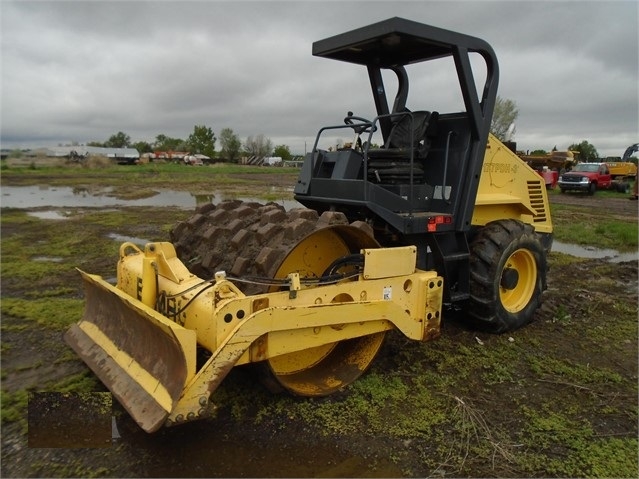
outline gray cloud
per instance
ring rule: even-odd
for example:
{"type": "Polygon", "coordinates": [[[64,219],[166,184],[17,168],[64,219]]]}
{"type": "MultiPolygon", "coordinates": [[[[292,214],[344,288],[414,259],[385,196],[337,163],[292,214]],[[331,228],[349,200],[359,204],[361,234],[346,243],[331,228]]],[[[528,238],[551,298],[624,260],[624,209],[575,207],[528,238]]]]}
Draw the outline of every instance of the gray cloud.
{"type": "Polygon", "coordinates": [[[365,117],[374,114],[365,69],[310,56],[314,41],[393,16],[399,16],[484,38],[494,47],[500,62],[500,96],[516,100],[520,111],[515,140],[522,149],[562,147],[586,139],[596,146],[601,154],[620,156],[629,144],[639,141],[638,82],[638,4],[634,1],[509,1],[305,2],[301,1],[165,2],[59,2],[3,1],[0,5],[2,40],[2,108],[0,130],[2,148],[73,142],[102,141],[122,130],[134,139],[151,141],[160,133],[185,139],[197,124],[206,124],[217,133],[228,126],[242,137],[264,133],[276,144],[288,144],[298,154],[312,144],[317,129],[324,124],[339,123],[349,109],[365,117]]]}

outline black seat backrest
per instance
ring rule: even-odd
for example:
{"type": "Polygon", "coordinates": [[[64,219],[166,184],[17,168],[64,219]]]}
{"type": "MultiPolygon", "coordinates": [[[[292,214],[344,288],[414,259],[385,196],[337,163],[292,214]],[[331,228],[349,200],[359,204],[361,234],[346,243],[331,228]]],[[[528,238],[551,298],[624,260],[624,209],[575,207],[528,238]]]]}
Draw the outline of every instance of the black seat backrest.
{"type": "Polygon", "coordinates": [[[428,149],[430,141],[428,137],[434,132],[435,124],[439,114],[438,112],[416,111],[411,114],[402,115],[392,128],[387,143],[383,146],[386,148],[415,149],[422,153],[428,149]],[[412,132],[412,145],[411,142],[411,130],[412,132]]]}
{"type": "Polygon", "coordinates": [[[426,111],[417,111],[410,114],[402,115],[394,125],[391,130],[387,143],[384,147],[391,148],[417,148],[419,144],[424,138],[428,125],[428,121],[430,117],[430,112],[426,111]],[[411,132],[412,134],[412,145],[411,142],[411,132]]]}

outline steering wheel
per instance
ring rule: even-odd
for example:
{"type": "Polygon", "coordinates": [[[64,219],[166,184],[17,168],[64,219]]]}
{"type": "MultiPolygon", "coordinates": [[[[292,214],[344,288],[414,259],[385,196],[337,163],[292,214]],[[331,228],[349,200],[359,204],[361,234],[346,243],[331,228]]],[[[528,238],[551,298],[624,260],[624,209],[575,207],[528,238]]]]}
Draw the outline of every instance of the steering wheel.
{"type": "Polygon", "coordinates": [[[355,116],[349,111],[347,115],[344,119],[344,123],[350,126],[357,134],[361,134],[366,132],[370,132],[372,127],[373,132],[377,131],[377,126],[373,126],[371,121],[362,117],[355,116]],[[354,119],[355,120],[361,123],[354,123],[354,119]]]}

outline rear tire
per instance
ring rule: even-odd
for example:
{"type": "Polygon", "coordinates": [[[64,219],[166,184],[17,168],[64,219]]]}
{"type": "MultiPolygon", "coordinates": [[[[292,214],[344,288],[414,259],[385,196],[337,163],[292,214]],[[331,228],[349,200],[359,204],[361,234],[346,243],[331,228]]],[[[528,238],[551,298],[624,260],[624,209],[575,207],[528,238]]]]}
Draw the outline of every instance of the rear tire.
{"type": "Polygon", "coordinates": [[[500,220],[488,224],[478,233],[471,244],[470,274],[470,298],[467,311],[479,328],[488,332],[499,333],[516,330],[532,321],[535,312],[541,303],[541,295],[546,286],[546,254],[541,242],[531,226],[515,220],[500,220]]]}

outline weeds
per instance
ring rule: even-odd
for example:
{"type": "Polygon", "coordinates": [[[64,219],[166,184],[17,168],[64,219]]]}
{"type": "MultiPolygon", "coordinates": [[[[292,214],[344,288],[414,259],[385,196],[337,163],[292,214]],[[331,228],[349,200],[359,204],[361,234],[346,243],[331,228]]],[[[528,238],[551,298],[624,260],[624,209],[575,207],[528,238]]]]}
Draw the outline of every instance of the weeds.
{"type": "Polygon", "coordinates": [[[620,383],[624,379],[617,373],[605,368],[598,368],[593,366],[574,363],[568,359],[561,359],[538,356],[529,356],[528,361],[534,373],[544,379],[551,378],[561,378],[561,382],[579,387],[584,384],[595,384],[620,383]]]}
{"type": "Polygon", "coordinates": [[[637,459],[638,442],[634,433],[628,432],[627,438],[601,437],[595,434],[590,423],[583,419],[571,419],[561,412],[556,412],[547,407],[540,412],[524,407],[523,412],[527,418],[521,434],[521,441],[529,448],[518,458],[521,469],[533,475],[541,474],[554,477],[608,477],[631,478],[636,477],[638,464],[637,459]],[[537,451],[548,449],[559,451],[553,457],[537,451]]]}
{"type": "Polygon", "coordinates": [[[571,317],[571,316],[566,309],[564,305],[560,304],[557,309],[556,313],[553,317],[553,322],[566,323],[570,323],[571,317]]]}
{"type": "Polygon", "coordinates": [[[492,452],[490,453],[492,469],[495,469],[495,462],[500,458],[509,463],[514,462],[514,456],[511,450],[515,445],[505,445],[502,440],[497,439],[495,432],[488,425],[482,412],[469,404],[470,401],[454,396],[456,404],[452,417],[458,421],[458,430],[461,434],[460,449],[460,455],[462,459],[460,466],[460,471],[462,470],[467,459],[473,443],[482,444],[484,441],[488,443],[492,452]]]}

